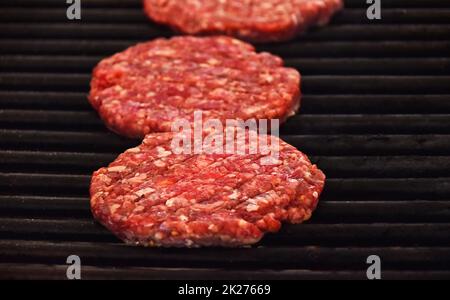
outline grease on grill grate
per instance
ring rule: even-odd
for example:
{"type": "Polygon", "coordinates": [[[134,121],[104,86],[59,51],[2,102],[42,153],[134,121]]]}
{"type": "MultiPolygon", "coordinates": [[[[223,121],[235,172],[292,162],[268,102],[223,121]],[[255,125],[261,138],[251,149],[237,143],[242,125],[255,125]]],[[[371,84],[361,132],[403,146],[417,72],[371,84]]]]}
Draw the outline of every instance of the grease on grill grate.
{"type": "Polygon", "coordinates": [[[364,1],[347,0],[347,9],[328,27],[310,33],[291,43],[258,46],[262,49],[284,56],[288,65],[298,68],[304,76],[304,99],[302,111],[282,128],[283,138],[311,156],[330,177],[319,207],[311,222],[298,226],[286,226],[279,234],[269,236],[256,249],[203,249],[191,251],[134,248],[125,246],[92,220],[89,209],[88,187],[90,173],[113,159],[116,154],[140,142],[119,138],[106,130],[85,99],[92,67],[101,59],[139,41],[171,34],[166,29],[150,24],[140,11],[140,1],[93,0],[83,3],[82,22],[66,21],[64,1],[0,1],[0,26],[2,34],[0,42],[0,238],[1,276],[11,278],[65,278],[65,258],[74,252],[84,258],[83,278],[135,278],[180,279],[216,278],[243,279],[365,278],[366,258],[374,253],[382,257],[383,278],[450,278],[450,56],[450,3],[436,0],[393,0],[383,4],[383,20],[371,23],[365,17],[364,1]]]}

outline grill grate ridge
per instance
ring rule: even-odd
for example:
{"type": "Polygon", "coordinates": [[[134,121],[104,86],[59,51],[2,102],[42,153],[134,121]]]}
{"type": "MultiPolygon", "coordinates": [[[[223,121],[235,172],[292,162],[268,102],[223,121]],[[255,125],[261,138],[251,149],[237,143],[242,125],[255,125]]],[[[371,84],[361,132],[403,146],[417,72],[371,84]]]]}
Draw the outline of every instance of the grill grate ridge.
{"type": "Polygon", "coordinates": [[[125,246],[92,220],[89,206],[88,189],[91,172],[112,160],[117,154],[139,142],[118,137],[106,130],[86,100],[92,67],[101,59],[138,42],[171,34],[167,29],[150,23],[141,11],[141,0],[92,0],[83,2],[82,22],[68,22],[65,18],[66,3],[58,0],[0,1],[0,197],[0,268],[0,277],[11,278],[63,279],[65,275],[65,259],[74,252],[84,258],[83,278],[119,278],[184,279],[212,278],[225,279],[365,279],[366,258],[375,253],[383,258],[383,279],[425,279],[450,278],[450,94],[450,2],[437,0],[393,0],[383,3],[383,20],[371,22],[365,18],[365,1],[346,0],[346,8],[328,27],[314,31],[292,42],[257,46],[259,51],[269,51],[282,56],[287,64],[302,71],[304,96],[302,111],[281,128],[282,138],[311,156],[330,177],[319,207],[310,223],[299,226],[286,226],[278,235],[269,235],[256,249],[203,249],[191,251],[132,248],[125,246]]]}

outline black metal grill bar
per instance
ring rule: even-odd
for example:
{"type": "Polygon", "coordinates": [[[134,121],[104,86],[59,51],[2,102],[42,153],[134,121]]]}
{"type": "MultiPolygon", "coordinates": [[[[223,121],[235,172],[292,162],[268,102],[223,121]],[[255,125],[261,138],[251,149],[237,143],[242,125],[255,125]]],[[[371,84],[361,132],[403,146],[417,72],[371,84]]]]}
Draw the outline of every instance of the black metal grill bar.
{"type": "MultiPolygon", "coordinates": [[[[264,280],[276,278],[278,280],[319,280],[330,279],[330,271],[290,270],[264,270],[260,271],[256,270],[230,270],[220,269],[156,268],[123,267],[110,269],[83,265],[83,279],[92,280],[106,279],[111,280],[165,280],[169,279],[176,280],[196,280],[206,278],[210,280],[264,280]]],[[[30,264],[26,266],[22,264],[0,264],[0,269],[5,271],[0,274],[0,278],[10,280],[18,279],[33,280],[44,278],[51,280],[57,280],[66,276],[67,269],[67,265],[54,265],[30,264]]],[[[392,280],[400,280],[405,279],[412,280],[419,279],[434,280],[450,277],[450,272],[442,271],[399,271],[385,270],[383,273],[383,279],[392,280]]],[[[333,272],[332,277],[344,280],[359,279],[364,278],[366,272],[358,271],[333,272]]]]}
{"type": "MultiPolygon", "coordinates": [[[[450,135],[417,135],[412,135],[298,135],[291,135],[283,136],[283,139],[306,152],[321,155],[425,155],[431,156],[448,154],[450,150],[450,135]]],[[[66,149],[81,152],[103,152],[110,153],[112,149],[126,149],[138,145],[139,141],[121,139],[110,133],[79,132],[43,131],[29,130],[0,130],[0,144],[3,149],[23,149],[39,151],[62,151],[66,149]]]]}
{"type": "MultiPolygon", "coordinates": [[[[121,0],[90,0],[83,3],[83,7],[90,8],[112,8],[110,7],[119,8],[139,8],[142,4],[140,0],[129,0],[125,1],[121,0]]],[[[0,6],[7,7],[30,7],[32,8],[37,7],[41,8],[46,7],[66,7],[65,3],[58,0],[40,0],[39,2],[31,0],[17,0],[13,2],[6,0],[0,0],[0,6]]]]}
{"type": "Polygon", "coordinates": [[[290,119],[281,130],[282,134],[308,134],[312,133],[319,134],[359,134],[363,133],[374,134],[407,134],[413,132],[418,134],[425,133],[447,133],[447,125],[450,121],[448,115],[306,115],[290,119]],[[297,127],[293,124],[297,122],[297,127]]]}
{"type": "MultiPolygon", "coordinates": [[[[351,246],[357,247],[366,246],[450,246],[450,239],[448,233],[450,229],[450,223],[438,223],[430,224],[426,223],[410,224],[380,223],[366,224],[319,224],[304,224],[300,227],[287,225],[276,235],[268,235],[259,245],[271,249],[282,246],[289,247],[296,249],[300,246],[312,246],[320,244],[322,247],[351,246]]],[[[115,243],[119,241],[109,232],[92,221],[79,220],[73,219],[63,220],[53,219],[49,220],[41,219],[15,219],[1,218],[0,238],[7,239],[61,241],[94,242],[115,243]]],[[[223,261],[226,257],[218,255],[218,260],[223,261]]]]}
{"type": "MultiPolygon", "coordinates": [[[[419,134],[433,133],[438,134],[446,134],[450,133],[450,115],[353,115],[304,115],[292,118],[281,128],[281,135],[310,134],[406,134],[412,132],[419,134]]],[[[42,111],[20,110],[0,110],[0,124],[3,128],[16,129],[33,129],[58,130],[65,129],[73,131],[83,130],[96,131],[104,131],[106,130],[102,122],[94,112],[62,111],[42,111]],[[16,122],[18,118],[22,121],[20,123],[16,122]]]]}
{"type": "MultiPolygon", "coordinates": [[[[310,223],[313,224],[334,224],[337,222],[345,224],[370,222],[373,223],[419,223],[423,222],[442,223],[448,222],[450,215],[450,205],[448,200],[443,201],[433,200],[410,200],[402,201],[377,199],[372,201],[364,200],[356,201],[348,201],[344,200],[336,201],[326,200],[321,202],[319,208],[310,223]]],[[[0,195],[0,216],[7,218],[60,219],[68,218],[81,220],[86,219],[91,220],[92,216],[90,210],[89,199],[85,197],[65,197],[0,195]]]]}
{"type": "MultiPolygon", "coordinates": [[[[148,24],[144,25],[132,24],[79,24],[63,23],[59,24],[53,23],[49,24],[35,23],[37,24],[23,23],[2,23],[3,30],[2,35],[6,38],[28,38],[39,39],[43,38],[62,39],[121,39],[151,39],[157,37],[169,35],[171,31],[158,29],[148,24]]],[[[439,25],[360,25],[356,27],[353,25],[339,25],[331,27],[326,30],[315,31],[302,37],[301,40],[310,41],[369,40],[377,41],[382,40],[435,40],[446,39],[450,34],[450,25],[443,24],[439,25]]]]}
{"type": "MultiPolygon", "coordinates": [[[[415,8],[405,9],[385,8],[383,11],[383,24],[395,23],[396,24],[425,24],[429,23],[436,24],[443,24],[450,23],[450,9],[442,8],[436,8],[432,9],[428,8],[415,8]]],[[[82,18],[83,22],[96,23],[126,23],[130,24],[137,23],[148,23],[149,19],[143,15],[140,8],[111,8],[107,9],[101,8],[85,8],[82,13],[82,18]]],[[[21,8],[5,8],[0,11],[0,22],[21,22],[25,23],[48,22],[67,22],[66,11],[67,7],[63,7],[57,8],[47,8],[25,11],[21,8]]],[[[337,16],[333,22],[336,24],[367,24],[368,20],[365,15],[367,10],[361,9],[348,9],[337,16]]]]}
{"type": "MultiPolygon", "coordinates": [[[[388,24],[392,23],[397,24],[425,24],[429,23],[436,24],[445,24],[450,22],[450,10],[445,8],[438,8],[434,9],[426,8],[420,8],[406,9],[404,8],[398,9],[387,8],[383,2],[382,21],[383,24],[388,24]]],[[[348,9],[334,17],[333,24],[366,24],[370,22],[367,18],[366,13],[366,9],[348,9]]]]}
{"type": "MultiPolygon", "coordinates": [[[[450,93],[450,76],[376,76],[370,75],[360,76],[322,75],[320,76],[310,76],[303,78],[303,89],[309,92],[307,94],[326,94],[333,93],[337,94],[366,93],[384,94],[388,93],[395,94],[403,94],[420,93],[435,94],[450,93]]],[[[0,88],[11,90],[16,90],[24,91],[28,90],[57,91],[84,91],[88,92],[88,88],[90,80],[90,75],[80,74],[62,74],[42,73],[38,75],[31,73],[0,73],[0,88]]]]}
{"type": "MultiPolygon", "coordinates": [[[[415,7],[438,8],[450,7],[450,5],[447,1],[437,0],[391,0],[383,3],[383,7],[390,8],[397,7],[402,8],[415,7]]],[[[121,0],[91,0],[88,2],[83,4],[84,7],[89,8],[137,8],[141,7],[141,0],[129,0],[125,1],[121,0]]],[[[31,0],[15,0],[14,2],[6,0],[2,0],[0,3],[0,7],[37,7],[41,8],[46,7],[58,7],[65,6],[65,3],[58,0],[41,0],[38,2],[31,0]]],[[[345,3],[347,8],[355,8],[366,7],[365,2],[360,0],[346,0],[345,3]]]]}
{"type": "MultiPolygon", "coordinates": [[[[444,57],[442,58],[409,58],[405,59],[393,58],[381,58],[376,60],[367,58],[305,58],[287,59],[285,62],[287,66],[300,69],[304,75],[326,75],[330,74],[343,75],[362,75],[366,74],[395,75],[450,75],[450,59],[444,57]]],[[[90,73],[95,66],[101,59],[101,57],[59,56],[61,57],[49,56],[16,56],[6,55],[0,57],[0,63],[2,66],[2,72],[58,72],[65,73],[69,72],[78,73],[90,73]]]]}
{"type": "Polygon", "coordinates": [[[311,221],[301,226],[286,226],[279,235],[269,235],[257,249],[203,249],[195,251],[169,249],[143,249],[125,246],[92,220],[89,205],[88,187],[92,171],[109,163],[117,154],[140,143],[119,137],[107,131],[86,100],[92,67],[102,58],[124,49],[137,42],[171,33],[166,28],[152,24],[141,12],[141,0],[90,0],[83,4],[83,22],[66,22],[65,16],[66,3],[58,0],[0,1],[0,26],[3,30],[0,45],[0,237],[0,256],[8,263],[0,263],[0,278],[65,278],[65,258],[73,252],[83,257],[83,278],[177,278],[184,269],[192,278],[279,279],[365,278],[366,257],[375,253],[383,258],[383,278],[450,278],[450,198],[450,58],[450,2],[437,0],[393,0],[383,3],[383,20],[370,22],[365,17],[366,2],[359,0],[346,0],[347,9],[335,18],[331,26],[311,32],[289,43],[256,46],[261,51],[268,51],[283,56],[287,64],[302,71],[304,95],[301,114],[289,120],[282,128],[282,138],[311,156],[327,174],[329,179],[319,207],[311,221]]]}
{"type": "MultiPolygon", "coordinates": [[[[379,223],[365,224],[304,224],[300,230],[297,225],[293,227],[288,225],[276,235],[269,235],[258,245],[267,248],[290,247],[292,253],[297,253],[300,247],[314,246],[320,244],[323,248],[334,247],[355,247],[354,242],[358,240],[358,247],[386,247],[393,246],[412,247],[416,246],[429,247],[433,246],[438,247],[450,246],[448,235],[450,224],[446,223],[435,223],[431,224],[425,223],[411,224],[379,223]]],[[[0,235],[2,240],[9,239],[79,242],[120,243],[112,234],[91,221],[75,220],[70,219],[63,221],[54,219],[50,220],[36,219],[1,219],[0,235]]],[[[218,254],[216,258],[219,264],[227,258],[218,254]]],[[[260,267],[265,268],[264,263],[260,263],[260,267]]],[[[437,256],[437,260],[442,259],[437,256]]]]}
{"type": "Polygon", "coordinates": [[[32,131],[14,130],[0,130],[0,143],[3,148],[11,147],[17,149],[23,147],[26,149],[45,150],[50,149],[72,149],[72,151],[94,151],[109,152],[113,149],[125,149],[130,148],[139,144],[139,142],[125,139],[121,139],[111,133],[80,132],[42,131],[30,130],[32,131]]]}
{"type": "MultiPolygon", "coordinates": [[[[313,95],[303,95],[301,111],[304,114],[411,114],[437,114],[450,113],[450,95],[369,95],[359,94],[337,95],[333,94],[323,95],[313,95]]],[[[0,110],[11,109],[23,109],[28,110],[33,109],[48,110],[91,111],[92,109],[86,98],[86,93],[68,92],[40,92],[0,91],[0,110]]]]}
{"type": "Polygon", "coordinates": [[[271,45],[259,46],[258,49],[267,51],[281,55],[286,58],[307,56],[311,57],[325,57],[329,56],[346,57],[350,57],[354,58],[359,57],[419,57],[448,56],[448,51],[450,47],[448,40],[420,41],[418,37],[415,37],[414,40],[402,41],[389,40],[373,41],[322,41],[310,42],[306,41],[294,42],[284,45],[282,47],[271,45]]]}
{"type": "MultiPolygon", "coordinates": [[[[351,178],[335,178],[328,180],[323,198],[325,200],[333,200],[340,199],[357,200],[363,198],[369,200],[384,198],[385,199],[396,199],[400,200],[417,199],[431,199],[442,200],[447,199],[450,192],[450,178],[351,178]]],[[[90,176],[86,175],[50,174],[16,173],[0,173],[0,194],[8,194],[15,193],[18,195],[44,195],[57,196],[63,194],[69,196],[87,196],[90,180],[90,176]]]]}
{"type": "MultiPolygon", "coordinates": [[[[407,42],[403,41],[371,41],[331,42],[327,41],[319,42],[295,42],[283,45],[283,47],[269,45],[259,46],[258,49],[271,52],[287,58],[292,57],[381,57],[418,57],[447,56],[450,50],[450,41],[445,40],[435,41],[421,41],[416,39],[407,42]]],[[[4,39],[0,44],[0,54],[7,54],[64,55],[109,55],[122,50],[139,41],[136,40],[116,41],[106,40],[102,41],[92,40],[75,40],[65,39],[61,40],[41,39],[25,40],[27,39],[4,39]]]]}
{"type": "Polygon", "coordinates": [[[318,265],[325,259],[330,262],[330,267],[339,268],[346,267],[350,270],[361,270],[361,260],[365,261],[371,253],[379,253],[383,260],[386,269],[423,270],[429,270],[433,268],[437,270],[446,270],[449,264],[448,255],[449,248],[443,247],[434,248],[424,247],[403,247],[335,248],[297,247],[293,256],[292,248],[281,247],[271,248],[243,249],[237,251],[230,249],[202,249],[187,252],[182,249],[159,249],[152,250],[126,247],[125,245],[104,243],[101,248],[89,243],[58,243],[34,241],[2,240],[0,244],[0,255],[11,263],[26,261],[30,263],[58,263],[67,257],[66,253],[77,253],[84,258],[84,263],[88,265],[97,265],[118,267],[122,266],[145,267],[175,267],[180,266],[202,268],[227,267],[235,269],[240,269],[260,267],[263,261],[265,267],[277,270],[284,269],[307,269],[318,265]],[[216,259],[223,256],[224,260],[216,259]],[[100,256],[98,251],[102,251],[100,256]]]}
{"type": "Polygon", "coordinates": [[[86,93],[72,92],[34,92],[0,91],[0,109],[17,108],[37,109],[64,110],[89,110],[93,108],[86,99],[86,93]]]}
{"type": "MultiPolygon", "coordinates": [[[[313,162],[319,164],[329,178],[350,178],[354,177],[365,178],[384,178],[388,173],[390,177],[395,178],[409,177],[407,178],[446,177],[450,172],[450,157],[446,156],[383,156],[379,157],[367,156],[324,156],[322,157],[310,157],[313,162]]],[[[96,153],[54,152],[45,152],[15,151],[0,151],[0,171],[17,172],[30,172],[67,173],[68,170],[73,170],[78,173],[89,175],[98,168],[99,165],[107,165],[116,158],[118,154],[106,153],[102,154],[96,153]]]]}

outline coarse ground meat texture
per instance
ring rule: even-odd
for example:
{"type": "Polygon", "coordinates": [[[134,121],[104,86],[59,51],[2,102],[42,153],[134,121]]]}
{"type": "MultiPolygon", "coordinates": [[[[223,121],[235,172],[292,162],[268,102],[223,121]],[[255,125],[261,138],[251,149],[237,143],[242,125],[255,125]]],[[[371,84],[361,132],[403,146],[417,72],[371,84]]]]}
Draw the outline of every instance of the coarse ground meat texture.
{"type": "MultiPolygon", "coordinates": [[[[279,158],[268,165],[261,163],[261,158],[268,157],[259,151],[251,155],[247,144],[245,147],[247,155],[213,154],[174,154],[171,145],[174,133],[159,133],[148,135],[140,146],[127,151],[116,159],[109,167],[103,168],[94,173],[91,184],[91,206],[94,217],[121,239],[129,244],[153,247],[206,247],[210,246],[237,247],[255,244],[268,232],[278,232],[282,222],[299,223],[309,219],[316,206],[324,186],[325,176],[305,155],[292,146],[274,137],[279,143],[279,158]]],[[[262,140],[268,136],[259,135],[257,139],[262,140]]]]}
{"type": "Polygon", "coordinates": [[[322,26],[328,23],[333,15],[343,8],[343,0],[224,0],[144,0],[144,11],[155,22],[167,25],[180,32],[193,35],[203,34],[225,34],[255,42],[268,42],[289,40],[311,27],[322,26]]]}
{"type": "Polygon", "coordinates": [[[268,53],[256,53],[253,46],[229,37],[222,36],[201,38],[195,37],[177,37],[170,39],[158,39],[150,42],[139,44],[100,62],[94,71],[89,98],[90,102],[110,129],[122,135],[132,138],[143,138],[147,133],[162,132],[171,132],[173,122],[179,119],[184,119],[193,122],[195,111],[202,111],[204,122],[211,119],[218,119],[224,123],[229,119],[279,119],[284,120],[295,113],[300,104],[300,74],[294,69],[283,67],[282,59],[268,53]]]}

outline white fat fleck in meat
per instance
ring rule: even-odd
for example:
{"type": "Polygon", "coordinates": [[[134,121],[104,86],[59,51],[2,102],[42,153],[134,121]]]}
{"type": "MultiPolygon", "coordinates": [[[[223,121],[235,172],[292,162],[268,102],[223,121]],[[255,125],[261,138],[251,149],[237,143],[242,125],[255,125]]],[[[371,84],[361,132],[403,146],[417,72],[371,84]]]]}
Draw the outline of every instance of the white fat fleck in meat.
{"type": "Polygon", "coordinates": [[[220,78],[222,79],[218,79],[214,82],[217,84],[222,86],[227,85],[225,84],[229,81],[228,80],[227,78],[220,78]]]}
{"type": "Polygon", "coordinates": [[[212,224],[208,226],[208,230],[212,232],[218,232],[219,230],[219,228],[214,224],[212,224]]]}
{"type": "Polygon", "coordinates": [[[258,164],[254,163],[251,165],[252,169],[256,170],[260,169],[260,166],[258,164]]]}
{"type": "Polygon", "coordinates": [[[243,228],[247,226],[248,222],[242,219],[238,222],[239,227],[243,228]]]}
{"type": "Polygon", "coordinates": [[[132,148],[127,150],[126,152],[131,153],[139,153],[140,152],[140,148],[138,147],[134,148],[132,148]]]}
{"type": "Polygon", "coordinates": [[[254,105],[250,107],[246,107],[242,109],[242,112],[246,114],[251,115],[264,110],[268,109],[269,105],[254,105]]]}
{"type": "Polygon", "coordinates": [[[262,80],[268,83],[272,83],[274,81],[274,77],[272,75],[268,74],[261,74],[260,77],[262,80]]]}
{"type": "Polygon", "coordinates": [[[145,210],[145,207],[143,206],[138,206],[134,209],[133,213],[137,213],[141,212],[145,210]]]}
{"type": "Polygon", "coordinates": [[[172,153],[173,152],[167,151],[162,147],[157,147],[158,157],[161,158],[167,157],[171,155],[172,153]]]}
{"type": "Polygon", "coordinates": [[[254,204],[250,203],[252,204],[247,205],[246,211],[247,210],[249,212],[251,212],[258,211],[260,207],[258,205],[254,204]]]}
{"type": "Polygon", "coordinates": [[[230,92],[223,88],[217,88],[215,89],[211,92],[210,93],[211,96],[216,97],[225,97],[230,94],[230,92]]]}
{"type": "Polygon", "coordinates": [[[147,175],[145,174],[137,174],[136,176],[128,180],[129,183],[140,183],[144,181],[147,177],[147,175]]]}
{"type": "Polygon", "coordinates": [[[316,192],[313,192],[313,196],[314,198],[318,198],[319,196],[320,195],[316,192]]]}
{"type": "Polygon", "coordinates": [[[282,164],[282,161],[272,156],[265,156],[267,157],[262,157],[260,161],[262,166],[278,165],[282,164]]]}
{"type": "Polygon", "coordinates": [[[165,203],[166,206],[168,207],[172,207],[177,205],[178,206],[183,206],[188,204],[189,202],[186,198],[180,197],[173,197],[175,198],[168,199],[165,203]]]}
{"type": "MultiPolygon", "coordinates": [[[[114,90],[118,92],[122,92],[124,90],[120,85],[116,85],[114,88],[114,90]]],[[[117,68],[117,65],[113,66],[116,68],[117,68]]]]}
{"type": "Polygon", "coordinates": [[[220,64],[220,61],[216,59],[212,58],[211,58],[209,59],[208,59],[207,63],[210,65],[216,65],[220,64]]]}
{"type": "Polygon", "coordinates": [[[163,239],[164,237],[164,236],[161,232],[157,232],[154,236],[155,240],[158,240],[159,241],[163,239]]]}
{"type": "Polygon", "coordinates": [[[106,175],[100,175],[99,177],[101,180],[102,181],[107,184],[110,184],[112,180],[111,178],[106,175]]]}
{"type": "Polygon", "coordinates": [[[121,205],[119,204],[113,204],[115,205],[111,205],[110,210],[111,214],[113,214],[119,209],[121,205]]]}
{"type": "Polygon", "coordinates": [[[247,204],[246,211],[251,212],[258,211],[262,205],[268,204],[271,199],[276,199],[277,195],[275,191],[269,191],[269,192],[246,201],[248,205],[247,204]]]}
{"type": "Polygon", "coordinates": [[[237,200],[240,194],[240,192],[238,190],[234,190],[232,194],[230,194],[228,198],[231,200],[237,200]]]}
{"type": "Polygon", "coordinates": [[[169,207],[170,207],[174,206],[175,202],[175,199],[170,199],[166,201],[165,205],[169,207]]]}
{"type": "Polygon", "coordinates": [[[178,218],[179,220],[183,222],[186,222],[190,219],[188,217],[184,215],[180,215],[178,218]]]}
{"type": "Polygon", "coordinates": [[[160,48],[162,49],[153,50],[153,54],[160,56],[172,56],[176,54],[176,51],[174,49],[166,48],[160,48]]]}
{"type": "Polygon", "coordinates": [[[135,195],[127,195],[123,196],[124,201],[134,202],[138,197],[135,195]]]}
{"type": "Polygon", "coordinates": [[[156,190],[152,188],[146,188],[135,192],[136,195],[140,197],[141,197],[148,194],[152,193],[156,190]]]}
{"type": "Polygon", "coordinates": [[[91,204],[94,205],[96,204],[100,197],[102,197],[103,193],[104,192],[99,192],[97,193],[91,197],[91,204]]]}
{"type": "Polygon", "coordinates": [[[154,165],[161,168],[166,166],[166,163],[164,161],[160,160],[156,160],[154,163],[154,165]]]}
{"type": "Polygon", "coordinates": [[[110,172],[122,172],[126,170],[128,168],[125,166],[117,166],[113,167],[109,167],[108,170],[110,172]]]}

